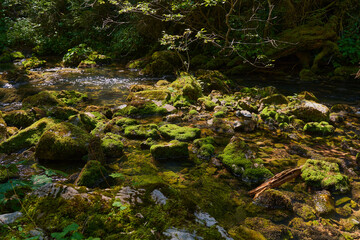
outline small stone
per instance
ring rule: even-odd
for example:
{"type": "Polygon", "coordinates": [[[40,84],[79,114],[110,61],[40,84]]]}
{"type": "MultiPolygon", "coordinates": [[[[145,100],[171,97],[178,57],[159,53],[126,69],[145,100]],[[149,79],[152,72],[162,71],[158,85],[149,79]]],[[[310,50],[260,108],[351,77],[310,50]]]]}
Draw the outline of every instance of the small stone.
{"type": "Polygon", "coordinates": [[[176,111],[177,110],[174,106],[167,104],[163,105],[162,107],[168,111],[166,112],[172,113],[176,111]]]}
{"type": "Polygon", "coordinates": [[[330,192],[323,190],[325,191],[322,191],[316,192],[314,196],[313,195],[313,200],[315,207],[316,212],[320,215],[325,216],[331,214],[335,211],[335,208],[334,201],[330,193],[330,192]]]}
{"type": "Polygon", "coordinates": [[[192,233],[191,233],[186,230],[181,230],[171,227],[173,228],[169,228],[164,232],[163,233],[165,236],[170,237],[170,240],[202,240],[203,238],[196,235],[196,232],[192,233]]]}
{"type": "Polygon", "coordinates": [[[144,202],[139,198],[145,194],[145,190],[144,189],[140,189],[136,190],[132,188],[127,186],[128,187],[123,187],[118,193],[115,198],[116,199],[121,200],[119,201],[123,204],[130,204],[134,205],[135,204],[140,204],[144,202]]]}
{"type": "Polygon", "coordinates": [[[203,212],[198,212],[200,211],[196,212],[195,211],[196,222],[203,224],[207,227],[210,227],[216,225],[218,223],[215,218],[213,218],[209,213],[203,212]]]}
{"type": "Polygon", "coordinates": [[[151,193],[151,196],[153,200],[154,200],[156,204],[163,205],[165,205],[167,201],[168,198],[164,196],[162,192],[156,189],[151,193]]]}
{"type": "Polygon", "coordinates": [[[0,225],[5,225],[3,224],[7,225],[12,223],[16,221],[16,219],[17,219],[23,216],[23,214],[21,212],[17,211],[17,212],[5,214],[0,215],[0,225]]]}

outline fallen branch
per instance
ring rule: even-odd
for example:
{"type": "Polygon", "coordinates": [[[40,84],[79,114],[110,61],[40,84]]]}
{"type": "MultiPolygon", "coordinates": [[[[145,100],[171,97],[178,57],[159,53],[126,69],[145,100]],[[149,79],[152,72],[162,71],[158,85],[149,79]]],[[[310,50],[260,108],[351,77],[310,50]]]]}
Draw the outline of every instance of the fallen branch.
{"type": "Polygon", "coordinates": [[[268,189],[274,188],[280,186],[285,183],[290,181],[295,178],[299,176],[301,173],[302,166],[292,169],[285,170],[277,174],[268,180],[258,187],[248,192],[250,196],[251,195],[255,195],[254,198],[256,198],[263,192],[268,189]]]}

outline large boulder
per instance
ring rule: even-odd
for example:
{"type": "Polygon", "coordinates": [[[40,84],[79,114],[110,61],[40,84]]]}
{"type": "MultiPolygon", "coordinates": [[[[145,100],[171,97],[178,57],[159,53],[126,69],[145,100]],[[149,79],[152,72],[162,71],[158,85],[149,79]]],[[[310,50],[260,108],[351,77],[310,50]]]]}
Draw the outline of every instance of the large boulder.
{"type": "Polygon", "coordinates": [[[311,122],[307,123],[304,127],[304,131],[311,134],[325,135],[329,135],[333,133],[334,131],[334,127],[327,122],[323,121],[321,122],[311,122]]]}
{"type": "Polygon", "coordinates": [[[7,112],[3,117],[8,126],[14,126],[18,128],[25,128],[29,126],[33,123],[35,122],[35,116],[32,112],[23,110],[12,110],[14,111],[7,112]]]}
{"type": "Polygon", "coordinates": [[[200,70],[196,71],[195,76],[198,80],[204,92],[205,93],[209,93],[213,90],[218,90],[225,93],[230,93],[231,91],[231,83],[229,79],[227,79],[225,75],[216,70],[200,70]]]}
{"type": "Polygon", "coordinates": [[[88,144],[90,139],[90,135],[84,130],[70,123],[64,122],[52,126],[42,135],[36,147],[36,151],[35,155],[39,160],[55,161],[74,160],[81,161],[81,158],[87,154],[88,150],[88,144]]]}
{"type": "Polygon", "coordinates": [[[291,112],[297,117],[307,122],[315,122],[328,121],[329,119],[329,115],[330,113],[329,108],[324,105],[314,102],[305,100],[300,103],[300,104],[296,105],[292,111],[291,112]]]}
{"type": "Polygon", "coordinates": [[[170,51],[166,50],[168,51],[162,51],[154,52],[150,59],[142,71],[142,73],[148,75],[157,76],[170,75],[175,73],[181,67],[182,63],[180,57],[174,52],[170,51]]]}
{"type": "Polygon", "coordinates": [[[201,85],[200,84],[196,78],[192,76],[184,74],[181,75],[181,76],[176,79],[172,84],[171,82],[170,88],[174,91],[172,95],[172,102],[176,103],[176,101],[186,100],[187,101],[192,103],[197,101],[197,99],[203,96],[202,91],[201,85]]]}
{"type": "Polygon", "coordinates": [[[6,138],[7,132],[7,125],[3,118],[2,119],[2,114],[0,110],[0,142],[1,142],[6,138]]]}
{"type": "Polygon", "coordinates": [[[150,124],[146,125],[137,125],[129,126],[125,127],[124,134],[127,138],[136,139],[143,139],[152,138],[154,139],[159,137],[158,128],[159,127],[155,124],[150,124]]]}
{"type": "Polygon", "coordinates": [[[123,151],[124,145],[122,141],[122,139],[120,135],[118,135],[111,133],[107,133],[103,139],[102,138],[101,146],[102,150],[106,157],[114,158],[116,157],[120,157],[123,155],[123,151]]]}
{"type": "Polygon", "coordinates": [[[7,139],[3,142],[0,145],[0,152],[6,153],[10,153],[19,151],[23,149],[29,148],[37,144],[40,138],[44,132],[45,131],[55,124],[53,120],[48,118],[43,118],[36,122],[30,126],[20,131],[16,134],[7,139]]]}
{"type": "Polygon", "coordinates": [[[151,154],[155,160],[163,161],[164,160],[185,160],[189,158],[188,144],[183,142],[180,142],[176,140],[174,140],[168,143],[156,145],[151,146],[150,150],[151,154]]]}

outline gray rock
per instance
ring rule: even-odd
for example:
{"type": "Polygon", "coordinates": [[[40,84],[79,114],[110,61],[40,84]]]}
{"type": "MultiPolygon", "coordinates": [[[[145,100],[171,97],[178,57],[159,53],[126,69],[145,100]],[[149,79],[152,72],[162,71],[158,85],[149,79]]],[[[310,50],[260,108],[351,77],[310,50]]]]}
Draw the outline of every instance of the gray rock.
{"type": "Polygon", "coordinates": [[[39,197],[46,197],[46,196],[55,198],[60,197],[61,197],[67,200],[72,199],[76,196],[79,196],[83,198],[87,198],[89,194],[83,193],[80,194],[77,190],[72,187],[56,183],[49,183],[40,187],[30,194],[39,197]]]}
{"type": "Polygon", "coordinates": [[[185,230],[181,230],[174,228],[170,228],[163,232],[163,233],[165,236],[170,237],[170,240],[202,240],[203,238],[196,235],[196,232],[192,233],[189,232],[185,230]]]}
{"type": "Polygon", "coordinates": [[[161,106],[167,110],[167,112],[172,113],[176,111],[177,109],[173,106],[168,104],[164,104],[166,105],[161,106]]]}
{"type": "Polygon", "coordinates": [[[145,194],[145,190],[143,189],[139,189],[137,190],[127,186],[128,187],[123,187],[118,193],[115,198],[116,199],[121,200],[119,201],[123,204],[130,204],[134,205],[135,204],[140,204],[144,202],[139,198],[145,194]]]}
{"type": "Polygon", "coordinates": [[[216,219],[209,215],[211,214],[204,212],[195,212],[196,222],[206,225],[208,227],[210,227],[217,224],[217,223],[216,219]]]}
{"type": "Polygon", "coordinates": [[[168,202],[167,201],[168,198],[164,196],[162,192],[156,189],[151,193],[151,196],[153,200],[154,200],[156,204],[164,205],[168,202]]]}
{"type": "Polygon", "coordinates": [[[247,119],[243,121],[235,121],[233,124],[234,131],[241,132],[252,132],[256,129],[257,123],[252,119],[247,119]]]}
{"type": "Polygon", "coordinates": [[[329,215],[335,212],[335,206],[334,201],[329,191],[324,190],[322,191],[316,192],[314,196],[313,195],[313,200],[315,207],[316,212],[320,215],[323,216],[329,215]]]}
{"type": "Polygon", "coordinates": [[[5,214],[0,215],[0,225],[9,224],[10,224],[16,221],[16,219],[17,219],[23,216],[23,214],[21,212],[17,211],[17,212],[5,214]]]}
{"type": "Polygon", "coordinates": [[[324,105],[310,101],[304,100],[292,110],[292,113],[299,118],[305,121],[310,122],[315,122],[328,121],[330,112],[329,108],[324,105]]]}

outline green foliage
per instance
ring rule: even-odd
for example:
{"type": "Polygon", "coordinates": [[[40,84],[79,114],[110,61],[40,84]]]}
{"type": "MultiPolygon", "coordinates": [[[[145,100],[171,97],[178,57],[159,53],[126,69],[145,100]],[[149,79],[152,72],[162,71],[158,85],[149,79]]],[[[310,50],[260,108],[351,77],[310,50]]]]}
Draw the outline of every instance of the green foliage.
{"type": "Polygon", "coordinates": [[[360,62],[360,18],[359,18],[347,29],[345,29],[342,35],[340,40],[338,42],[339,49],[342,55],[344,60],[349,63],[354,65],[360,62]]]}
{"type": "Polygon", "coordinates": [[[78,232],[79,226],[78,224],[74,223],[71,224],[65,227],[64,228],[62,232],[55,232],[51,234],[51,237],[55,238],[57,240],[96,240],[100,240],[100,238],[92,238],[94,237],[85,238],[82,233],[78,232]]]}
{"type": "Polygon", "coordinates": [[[63,58],[63,62],[65,66],[73,66],[71,67],[77,66],[81,63],[80,62],[88,58],[88,57],[93,51],[92,49],[86,46],[86,44],[81,44],[76,47],[69,49],[67,53],[65,54],[63,58]]]}
{"type": "Polygon", "coordinates": [[[34,23],[28,18],[18,18],[16,21],[11,24],[7,33],[7,36],[9,44],[14,46],[15,45],[35,46],[37,39],[37,37],[36,28],[40,26],[34,23]]]}

